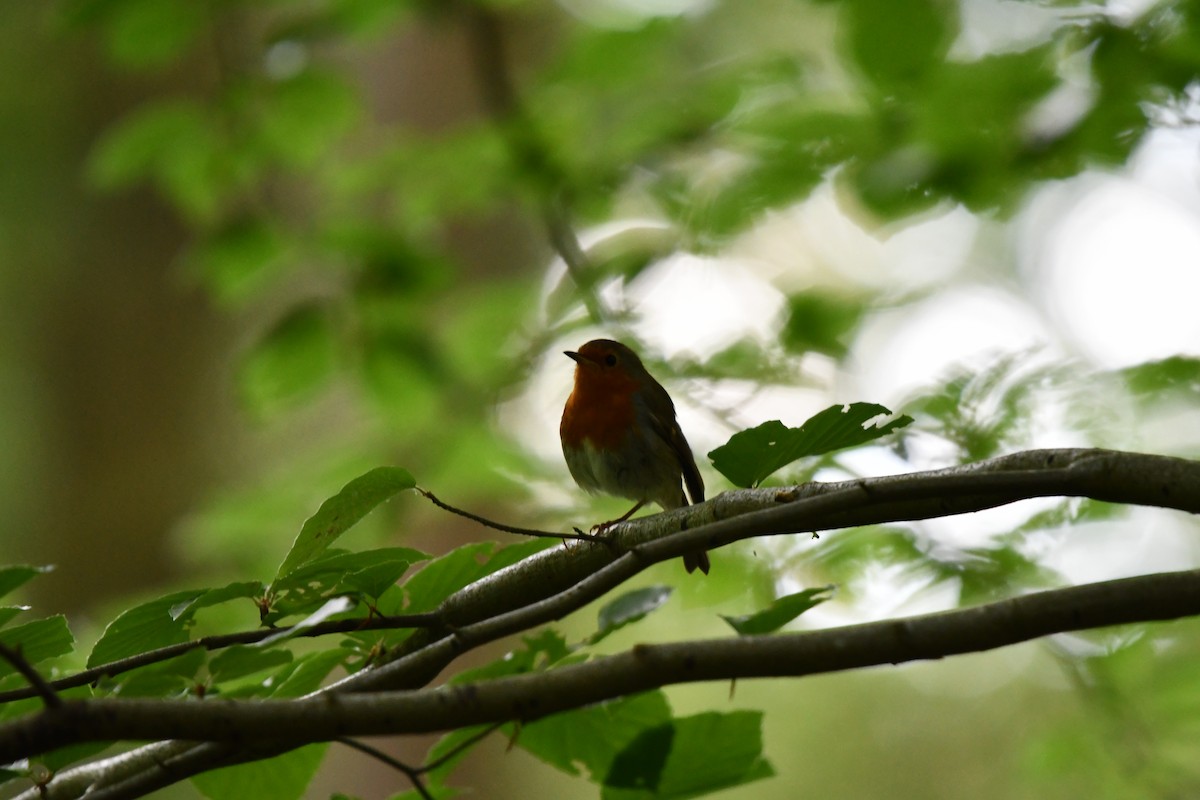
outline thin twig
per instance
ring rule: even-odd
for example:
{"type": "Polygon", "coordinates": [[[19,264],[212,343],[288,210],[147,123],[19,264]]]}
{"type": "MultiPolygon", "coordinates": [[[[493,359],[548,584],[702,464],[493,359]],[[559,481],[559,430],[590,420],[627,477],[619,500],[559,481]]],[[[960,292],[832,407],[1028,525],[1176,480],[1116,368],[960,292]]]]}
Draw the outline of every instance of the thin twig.
{"type": "MultiPolygon", "coordinates": [[[[193,649],[202,648],[210,651],[240,644],[252,644],[288,631],[289,628],[268,628],[202,637],[198,639],[167,646],[103,664],[48,682],[43,679],[46,688],[52,692],[92,684],[106,677],[113,677],[147,665],[169,660],[193,649]]],[[[301,630],[294,636],[307,638],[364,631],[439,627],[442,623],[441,615],[435,612],[418,614],[348,619],[327,621],[301,630]]],[[[0,692],[0,704],[45,695],[35,684],[25,688],[0,692]]]]}
{"type": "Polygon", "coordinates": [[[405,774],[419,795],[426,800],[434,800],[433,796],[427,790],[420,778],[422,769],[412,767],[385,753],[369,745],[347,737],[339,737],[335,741],[363,753],[384,763],[405,774]]]}
{"type": "Polygon", "coordinates": [[[22,655],[20,647],[12,648],[0,642],[0,657],[9,662],[11,666],[31,684],[31,691],[41,698],[46,708],[56,708],[61,706],[63,702],[55,690],[37,670],[22,655]]]}
{"type": "Polygon", "coordinates": [[[595,323],[609,323],[615,316],[595,291],[592,266],[580,243],[570,220],[566,195],[569,187],[565,172],[552,158],[551,152],[521,102],[513,81],[499,19],[493,11],[478,2],[461,4],[470,41],[470,52],[484,106],[503,136],[514,164],[534,177],[541,204],[542,219],[550,245],[562,259],[567,272],[578,289],[591,318],[595,323]]]}
{"type": "Polygon", "coordinates": [[[583,533],[577,529],[572,533],[567,533],[544,531],[513,526],[496,522],[470,512],[452,506],[439,499],[431,492],[420,487],[415,487],[416,491],[428,499],[436,506],[451,513],[464,517],[487,527],[505,532],[541,538],[570,539],[602,544],[611,545],[612,541],[607,537],[583,533]]]}
{"type": "Polygon", "coordinates": [[[433,761],[428,762],[419,768],[419,772],[424,773],[430,772],[440,767],[466,749],[474,745],[504,725],[506,723],[500,722],[488,726],[467,739],[461,742],[449,751],[433,761]]]}

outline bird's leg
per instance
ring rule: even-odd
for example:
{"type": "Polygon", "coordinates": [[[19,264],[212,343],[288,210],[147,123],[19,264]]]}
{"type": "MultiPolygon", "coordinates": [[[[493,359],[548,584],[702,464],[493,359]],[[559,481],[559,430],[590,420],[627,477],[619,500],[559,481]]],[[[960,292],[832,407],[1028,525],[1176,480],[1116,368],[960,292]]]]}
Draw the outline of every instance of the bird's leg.
{"type": "Polygon", "coordinates": [[[647,502],[643,500],[638,502],[627,512],[619,518],[598,524],[592,528],[592,532],[598,534],[604,534],[612,527],[627,520],[647,502]]]}

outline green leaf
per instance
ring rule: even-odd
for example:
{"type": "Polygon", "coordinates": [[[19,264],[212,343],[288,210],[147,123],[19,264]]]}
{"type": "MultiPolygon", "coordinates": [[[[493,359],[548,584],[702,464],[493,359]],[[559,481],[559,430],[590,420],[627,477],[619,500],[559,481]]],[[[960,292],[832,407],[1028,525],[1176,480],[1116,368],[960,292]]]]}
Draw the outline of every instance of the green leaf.
{"type": "Polygon", "coordinates": [[[588,640],[588,644],[595,644],[626,625],[636,622],[663,605],[670,597],[672,588],[664,585],[654,585],[626,593],[603,606],[598,613],[598,629],[588,640]]]}
{"type": "Polygon", "coordinates": [[[265,649],[247,645],[235,645],[221,651],[208,661],[208,670],[214,684],[231,681],[291,663],[293,659],[292,653],[285,648],[265,649]]]}
{"type": "Polygon", "coordinates": [[[272,683],[273,688],[268,696],[278,699],[302,696],[317,690],[332,671],[343,664],[346,660],[354,655],[353,650],[338,647],[312,653],[299,658],[280,673],[272,683]]]}
{"type": "Polygon", "coordinates": [[[317,304],[307,304],[291,311],[254,348],[240,367],[238,376],[242,397],[249,407],[262,416],[266,417],[312,396],[333,374],[336,358],[336,344],[333,329],[325,309],[317,304]]]}
{"type": "Polygon", "coordinates": [[[603,800],[629,800],[667,797],[676,798],[694,797],[770,777],[775,773],[762,754],[761,712],[740,711],[726,714],[711,712],[675,720],[658,728],[648,729],[622,749],[604,778],[603,800]],[[661,764],[664,748],[670,751],[661,764]]]}
{"type": "Polygon", "coordinates": [[[562,635],[552,629],[547,628],[535,636],[523,636],[524,647],[510,652],[486,665],[462,670],[451,679],[452,684],[460,684],[489,680],[540,670],[559,662],[571,655],[571,651],[562,635]]]}
{"type": "Polygon", "coordinates": [[[408,471],[397,467],[378,467],[352,480],[335,495],[324,502],[315,514],[305,522],[291,549],[280,566],[275,577],[276,582],[296,568],[316,558],[344,533],[375,508],[402,490],[413,488],[416,483],[408,471]]]}
{"type": "Polygon", "coordinates": [[[202,678],[201,671],[208,656],[204,648],[197,646],[169,659],[150,664],[103,681],[97,689],[108,689],[123,697],[180,697],[191,693],[202,678]]]}
{"type": "Polygon", "coordinates": [[[359,105],[344,78],[332,73],[307,70],[287,79],[261,83],[247,100],[252,106],[259,141],[275,159],[289,166],[311,168],[352,124],[359,110],[359,105]]]}
{"type": "Polygon", "coordinates": [[[193,246],[188,258],[188,265],[197,274],[204,285],[224,304],[237,305],[259,294],[281,273],[287,250],[287,240],[271,221],[253,217],[242,217],[231,222],[193,246]]]}
{"type": "Polygon", "coordinates": [[[854,403],[847,406],[831,406],[809,419],[799,428],[788,428],[776,419],[733,435],[728,442],[708,454],[715,468],[737,486],[746,487],[756,486],[772,473],[802,457],[818,455],[866,443],[910,424],[913,418],[902,415],[883,424],[865,425],[868,421],[893,413],[881,405],[868,403],[854,403]]]}
{"type": "Polygon", "coordinates": [[[862,302],[829,295],[807,292],[789,298],[789,315],[780,340],[790,351],[800,353],[813,351],[841,358],[846,354],[850,336],[856,329],[866,309],[862,302]]]}
{"type": "MultiPolygon", "coordinates": [[[[60,614],[51,617],[0,630],[0,642],[13,649],[19,649],[23,658],[31,665],[35,666],[44,660],[72,652],[74,645],[74,639],[67,625],[66,618],[60,614]]],[[[15,671],[10,663],[0,659],[0,678],[9,675],[15,671]]]]}
{"type": "Polygon", "coordinates": [[[376,600],[392,587],[413,563],[427,559],[429,555],[411,548],[396,547],[371,550],[354,553],[336,550],[331,550],[298,567],[273,584],[270,610],[264,617],[264,623],[273,624],[287,616],[310,613],[331,597],[342,594],[364,595],[376,600]]]}
{"type": "Polygon", "coordinates": [[[440,557],[431,561],[410,578],[404,585],[408,600],[407,613],[418,613],[433,610],[447,597],[454,592],[490,573],[488,560],[496,550],[495,542],[477,542],[463,545],[440,557]]]}
{"type": "Polygon", "coordinates": [[[338,597],[325,601],[319,608],[299,622],[257,643],[257,646],[265,648],[273,646],[281,642],[299,635],[305,630],[319,624],[332,617],[349,611],[355,607],[355,601],[347,597],[338,597]]]}
{"type": "Polygon", "coordinates": [[[593,781],[600,782],[608,772],[618,754],[638,738],[645,730],[655,728],[670,721],[670,709],[664,694],[656,690],[548,717],[523,726],[516,744],[547,763],[569,774],[578,775],[580,766],[585,768],[593,781]]]}
{"type": "Polygon", "coordinates": [[[231,798],[253,798],[257,800],[298,800],[304,793],[324,758],[328,745],[323,743],[300,748],[267,760],[233,766],[202,773],[193,777],[192,782],[201,793],[212,800],[227,800],[231,798]]]}
{"type": "Polygon", "coordinates": [[[889,89],[918,81],[933,69],[941,65],[948,49],[957,34],[957,5],[939,0],[851,0],[845,4],[849,42],[854,59],[868,77],[882,87],[889,89]]]}
{"type": "Polygon", "coordinates": [[[257,581],[251,582],[235,582],[219,588],[208,590],[194,597],[182,601],[168,610],[169,615],[174,619],[190,617],[196,610],[217,605],[234,600],[245,599],[255,599],[261,597],[266,591],[265,585],[257,581]]]}
{"type": "Polygon", "coordinates": [[[0,627],[6,625],[23,612],[29,610],[30,606],[0,606],[0,627]]]}
{"type": "Polygon", "coordinates": [[[109,57],[116,63],[124,66],[145,69],[160,69],[181,58],[197,38],[210,18],[203,5],[186,0],[122,0],[122,2],[108,4],[105,41],[109,57]]]}
{"type": "Polygon", "coordinates": [[[431,763],[446,758],[445,762],[426,774],[432,783],[440,784],[472,750],[475,745],[465,746],[466,742],[491,726],[479,725],[467,728],[462,728],[449,732],[438,740],[429,750],[425,759],[425,763],[431,763]],[[451,757],[445,758],[452,752],[456,753],[451,757]]]}
{"type": "Polygon", "coordinates": [[[14,565],[0,568],[0,597],[4,597],[23,585],[35,576],[53,571],[54,567],[50,565],[42,566],[20,565],[14,565]]]}
{"type": "Polygon", "coordinates": [[[1135,365],[1119,371],[1120,376],[1125,380],[1130,391],[1138,398],[1144,400],[1158,400],[1167,392],[1190,392],[1193,397],[1200,393],[1200,359],[1187,356],[1176,356],[1167,359],[1135,365]]]}
{"type": "Polygon", "coordinates": [[[87,663],[87,667],[93,667],[154,649],[187,641],[192,613],[172,617],[171,611],[181,604],[191,603],[206,593],[206,590],[189,590],[173,593],[134,607],[124,612],[108,625],[93,649],[87,663]]]}
{"type": "Polygon", "coordinates": [[[109,130],[103,137],[92,156],[89,171],[91,180],[104,189],[123,187],[140,180],[151,180],[181,210],[194,220],[205,221],[213,219],[226,193],[237,187],[232,178],[226,150],[227,144],[210,110],[192,101],[181,100],[155,104],[138,110],[109,130]]]}
{"type": "Polygon", "coordinates": [[[735,616],[720,615],[739,635],[750,635],[770,633],[779,629],[806,611],[832,598],[833,586],[805,590],[779,598],[767,608],[749,615],[735,616]]]}

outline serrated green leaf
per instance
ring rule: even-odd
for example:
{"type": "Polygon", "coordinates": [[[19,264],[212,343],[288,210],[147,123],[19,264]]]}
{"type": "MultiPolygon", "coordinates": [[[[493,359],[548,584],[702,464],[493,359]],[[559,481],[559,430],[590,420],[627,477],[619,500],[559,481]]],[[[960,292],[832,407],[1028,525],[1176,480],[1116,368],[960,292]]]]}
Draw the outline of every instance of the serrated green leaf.
{"type": "Polygon", "coordinates": [[[262,596],[266,590],[265,585],[260,582],[234,582],[223,587],[207,590],[197,596],[182,601],[168,610],[171,619],[178,619],[189,616],[199,609],[217,605],[234,600],[245,599],[254,599],[262,596]]]}
{"type": "Polygon", "coordinates": [[[44,574],[53,570],[53,566],[12,565],[0,568],[0,597],[6,596],[39,574],[44,574]]]}
{"type": "Polygon", "coordinates": [[[761,712],[740,711],[723,714],[711,712],[674,720],[664,725],[647,729],[625,747],[613,761],[612,768],[604,777],[602,796],[605,800],[635,800],[666,797],[679,798],[695,797],[769,777],[775,773],[762,754],[761,712]],[[669,745],[669,753],[664,764],[660,764],[662,748],[669,745]]]}
{"type": "Polygon", "coordinates": [[[201,672],[208,653],[201,647],[196,647],[172,658],[147,665],[114,677],[111,684],[106,679],[98,689],[106,688],[123,697],[176,697],[191,693],[202,680],[201,672]]]}
{"type": "Polygon", "coordinates": [[[208,671],[214,684],[236,680],[259,672],[280,667],[285,664],[290,664],[294,658],[287,648],[264,649],[248,645],[235,645],[220,651],[208,661],[208,671]]]}
{"type": "Polygon", "coordinates": [[[404,585],[408,600],[407,613],[418,613],[433,610],[453,592],[489,574],[488,559],[496,552],[496,544],[492,542],[477,542],[463,545],[440,557],[429,562],[411,577],[404,585]]]}
{"type": "Polygon", "coordinates": [[[636,622],[663,605],[670,597],[672,588],[664,585],[655,585],[635,590],[624,594],[602,607],[598,613],[598,629],[588,640],[588,644],[595,644],[626,625],[636,622]]]}
{"type": "Polygon", "coordinates": [[[23,612],[29,610],[30,606],[0,606],[0,627],[4,626],[23,612]]]}
{"type": "MultiPolygon", "coordinates": [[[[0,641],[10,648],[19,650],[25,661],[34,666],[47,659],[73,652],[74,639],[67,625],[66,617],[60,615],[50,617],[0,630],[0,641]]],[[[10,662],[0,659],[0,678],[9,675],[15,671],[10,662]]]]}
{"type": "Polygon", "coordinates": [[[269,696],[273,698],[298,697],[317,690],[331,672],[355,654],[352,650],[338,647],[313,653],[297,658],[293,664],[283,670],[272,683],[272,687],[269,696]]]}
{"type": "Polygon", "coordinates": [[[645,731],[667,723],[670,718],[670,709],[664,694],[657,690],[555,715],[523,726],[516,744],[545,762],[569,774],[579,775],[579,765],[585,768],[593,781],[600,782],[608,772],[616,756],[645,731]]]}
{"type": "Polygon", "coordinates": [[[805,590],[778,598],[767,608],[749,615],[735,616],[719,615],[740,635],[752,635],[770,633],[779,629],[806,611],[832,598],[833,586],[805,590]]]}
{"type": "Polygon", "coordinates": [[[331,550],[296,568],[273,585],[271,609],[263,621],[272,625],[287,616],[310,613],[331,597],[343,594],[363,594],[375,601],[386,593],[413,563],[427,559],[428,555],[415,549],[398,547],[355,552],[331,550]]]}
{"type": "Polygon", "coordinates": [[[202,773],[191,778],[193,785],[205,796],[214,800],[227,800],[231,798],[253,798],[257,800],[300,800],[321,763],[329,745],[317,744],[300,748],[267,760],[233,766],[202,773]]]}
{"type": "Polygon", "coordinates": [[[571,651],[562,635],[551,629],[546,629],[537,635],[523,637],[524,647],[507,652],[504,656],[482,666],[465,669],[452,677],[450,682],[456,685],[493,679],[521,674],[548,667],[570,656],[571,651]]]}
{"type": "Polygon", "coordinates": [[[205,594],[206,590],[188,590],[173,593],[128,609],[111,622],[93,648],[87,663],[88,668],[111,662],[150,650],[187,641],[192,614],[172,618],[171,610],[183,603],[190,603],[205,594]]]}
{"type": "Polygon", "coordinates": [[[787,428],[778,419],[734,434],[727,443],[711,451],[708,455],[716,469],[737,486],[746,487],[756,486],[777,470],[802,457],[819,455],[863,444],[888,434],[911,423],[912,417],[903,415],[882,424],[864,425],[878,417],[891,415],[891,411],[881,405],[869,403],[853,403],[848,406],[834,405],[815,415],[798,428],[787,428]]]}
{"type": "Polygon", "coordinates": [[[315,558],[368,513],[400,491],[415,487],[415,482],[409,471],[396,467],[378,467],[352,480],[335,495],[324,502],[315,514],[305,522],[291,549],[277,571],[275,582],[293,570],[315,558]]]}

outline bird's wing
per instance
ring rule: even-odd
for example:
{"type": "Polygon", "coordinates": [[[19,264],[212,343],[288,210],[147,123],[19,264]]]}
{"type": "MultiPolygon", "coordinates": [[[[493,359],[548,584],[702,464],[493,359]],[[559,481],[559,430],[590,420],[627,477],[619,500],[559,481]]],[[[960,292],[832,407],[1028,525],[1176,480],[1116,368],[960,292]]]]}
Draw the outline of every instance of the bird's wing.
{"type": "Polygon", "coordinates": [[[655,405],[665,410],[665,414],[656,413],[650,404],[642,404],[651,428],[671,449],[677,457],[691,503],[696,504],[704,501],[704,485],[691,449],[677,421],[674,406],[667,391],[660,384],[654,383],[648,388],[657,398],[655,405]]]}

